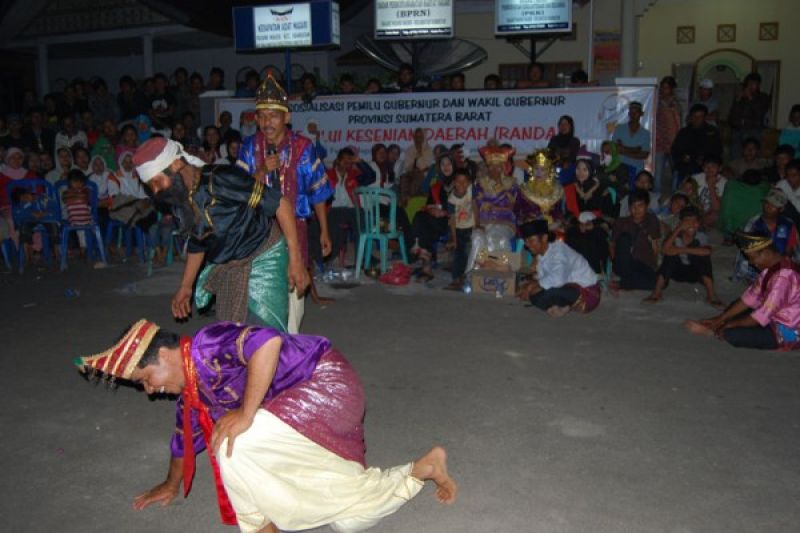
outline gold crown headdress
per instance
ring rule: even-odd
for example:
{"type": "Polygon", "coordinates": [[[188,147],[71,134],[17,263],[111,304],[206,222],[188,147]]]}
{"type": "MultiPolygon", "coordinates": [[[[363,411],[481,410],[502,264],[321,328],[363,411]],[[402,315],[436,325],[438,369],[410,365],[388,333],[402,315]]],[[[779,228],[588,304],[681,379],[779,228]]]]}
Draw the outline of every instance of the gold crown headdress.
{"type": "Polygon", "coordinates": [[[271,70],[269,70],[266,79],[259,85],[256,95],[256,110],[267,109],[286,112],[289,112],[288,101],[288,96],[286,92],[273,76],[271,70]]]}
{"type": "Polygon", "coordinates": [[[101,373],[112,379],[118,379],[130,380],[133,372],[147,349],[159,328],[156,324],[143,319],[136,322],[116,344],[104,351],[95,355],[76,358],[74,362],[82,373],[101,373]]]}
{"type": "Polygon", "coordinates": [[[734,235],[734,240],[738,248],[744,253],[760,251],[772,245],[773,243],[772,237],[769,235],[756,234],[739,231],[734,235]]]}

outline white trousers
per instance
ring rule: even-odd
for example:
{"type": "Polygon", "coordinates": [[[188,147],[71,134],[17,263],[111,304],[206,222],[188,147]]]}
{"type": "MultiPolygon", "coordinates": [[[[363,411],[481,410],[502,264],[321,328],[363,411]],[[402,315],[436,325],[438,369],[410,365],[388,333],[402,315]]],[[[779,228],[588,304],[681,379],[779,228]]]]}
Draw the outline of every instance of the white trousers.
{"type": "MultiPolygon", "coordinates": [[[[281,530],[296,531],[328,525],[336,532],[347,533],[362,531],[377,524],[382,518],[393,513],[418,493],[423,488],[423,482],[410,476],[413,463],[384,470],[373,468],[364,469],[359,463],[344,459],[307,438],[266,410],[259,409],[250,428],[235,439],[232,456],[228,459],[223,451],[218,457],[222,479],[242,532],[255,532],[273,523],[281,530]]],[[[224,451],[227,445],[223,440],[220,450],[224,451]]]]}
{"type": "Polygon", "coordinates": [[[287,327],[289,334],[298,334],[304,315],[304,304],[305,300],[304,296],[298,296],[299,292],[296,289],[289,292],[289,307],[287,327]]]}

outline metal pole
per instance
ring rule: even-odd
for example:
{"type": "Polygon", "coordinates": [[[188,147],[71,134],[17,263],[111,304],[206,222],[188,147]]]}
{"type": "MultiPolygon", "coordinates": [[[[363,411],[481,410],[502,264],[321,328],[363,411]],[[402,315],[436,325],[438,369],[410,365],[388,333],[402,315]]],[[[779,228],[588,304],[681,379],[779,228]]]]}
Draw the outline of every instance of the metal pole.
{"type": "Polygon", "coordinates": [[[530,38],[530,62],[532,63],[536,62],[537,58],[536,39],[533,35],[530,38]]]}
{"type": "Polygon", "coordinates": [[[587,72],[588,79],[590,83],[593,78],[593,59],[594,37],[594,1],[590,0],[590,10],[588,38],[588,49],[587,72]]]}

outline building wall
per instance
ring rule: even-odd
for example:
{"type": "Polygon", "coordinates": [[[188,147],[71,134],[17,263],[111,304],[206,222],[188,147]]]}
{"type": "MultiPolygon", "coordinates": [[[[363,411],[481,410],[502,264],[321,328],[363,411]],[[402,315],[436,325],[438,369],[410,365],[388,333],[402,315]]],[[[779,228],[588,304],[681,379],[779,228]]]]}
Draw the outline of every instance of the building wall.
{"type": "Polygon", "coordinates": [[[800,69],[796,68],[797,56],[796,52],[800,47],[800,35],[796,30],[800,22],[800,4],[786,0],[731,0],[709,1],[687,0],[661,0],[640,18],[639,34],[639,54],[640,66],[639,75],[660,77],[671,73],[673,63],[693,63],[704,54],[721,48],[735,48],[750,54],[757,60],[781,60],[780,87],[778,98],[778,127],[785,127],[792,104],[800,103],[800,69]],[[779,39],[775,41],[759,41],[759,23],[779,21],[779,39]],[[736,43],[717,43],[717,24],[736,24],[736,43]],[[676,27],[695,25],[695,42],[691,44],[676,44],[676,27]]]}

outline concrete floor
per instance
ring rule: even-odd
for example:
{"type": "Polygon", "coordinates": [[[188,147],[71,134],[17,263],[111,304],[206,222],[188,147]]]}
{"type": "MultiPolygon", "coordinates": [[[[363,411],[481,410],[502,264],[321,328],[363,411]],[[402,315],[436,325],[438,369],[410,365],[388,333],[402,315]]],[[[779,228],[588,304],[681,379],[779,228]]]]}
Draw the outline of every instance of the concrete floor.
{"type": "MultiPolygon", "coordinates": [[[[366,430],[369,464],[387,466],[407,462],[436,442],[448,447],[452,472],[462,486],[460,500],[450,508],[438,505],[429,486],[419,497],[374,528],[380,532],[666,532],[797,532],[800,521],[800,423],[799,356],[733,349],[713,339],[691,337],[683,332],[681,320],[713,313],[690,286],[671,286],[665,302],[653,307],[639,303],[643,293],[606,298],[595,313],[556,320],[517,301],[450,292],[414,284],[400,289],[371,284],[335,292],[339,301],[325,309],[309,304],[304,330],[329,336],[360,371],[368,395],[366,430]]],[[[174,405],[125,387],[112,391],[84,382],[71,364],[72,357],[102,350],[133,320],[144,316],[188,334],[210,321],[203,317],[178,326],[170,319],[168,301],[178,277],[177,268],[161,271],[146,280],[138,265],[122,265],[100,271],[78,266],[65,273],[0,274],[0,338],[4,372],[1,377],[3,445],[1,518],[3,531],[135,532],[234,531],[219,525],[210,470],[205,455],[198,458],[199,471],[191,496],[169,507],[134,512],[132,497],[164,479],[168,458],[168,441],[174,422],[174,405]],[[66,297],[68,287],[80,289],[79,297],[66,297]]],[[[739,289],[724,283],[721,296],[733,299],[739,289]]]]}

